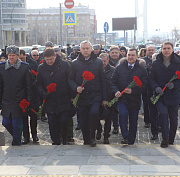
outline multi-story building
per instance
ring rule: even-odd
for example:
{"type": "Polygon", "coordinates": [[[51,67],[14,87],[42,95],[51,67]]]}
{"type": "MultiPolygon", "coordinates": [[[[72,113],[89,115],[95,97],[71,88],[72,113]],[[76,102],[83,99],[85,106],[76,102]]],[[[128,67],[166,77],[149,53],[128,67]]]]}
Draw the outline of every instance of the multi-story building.
{"type": "MultiPolygon", "coordinates": [[[[71,43],[78,44],[84,40],[88,40],[92,42],[92,43],[96,43],[95,42],[94,36],[93,38],[94,33],[97,33],[97,22],[95,12],[95,10],[91,9],[90,10],[88,6],[77,5],[79,6],[75,6],[71,9],[68,9],[64,7],[62,7],[62,14],[64,10],[65,11],[76,11],[77,17],[77,24],[75,25],[63,25],[62,28],[62,36],[60,33],[60,8],[56,7],[57,8],[37,9],[28,9],[27,11],[28,27],[29,31],[28,29],[27,41],[28,45],[36,44],[40,44],[43,45],[47,41],[51,41],[56,44],[61,44],[61,35],[62,37],[62,41],[64,46],[68,43],[73,44],[71,43]]],[[[63,14],[62,17],[63,19],[63,14]]]]}
{"type": "Polygon", "coordinates": [[[0,48],[4,48],[4,46],[12,44],[18,45],[19,46],[26,45],[26,33],[28,29],[27,21],[26,16],[26,0],[0,0],[1,13],[0,18],[1,27],[0,30],[0,40],[1,38],[0,48]]]}

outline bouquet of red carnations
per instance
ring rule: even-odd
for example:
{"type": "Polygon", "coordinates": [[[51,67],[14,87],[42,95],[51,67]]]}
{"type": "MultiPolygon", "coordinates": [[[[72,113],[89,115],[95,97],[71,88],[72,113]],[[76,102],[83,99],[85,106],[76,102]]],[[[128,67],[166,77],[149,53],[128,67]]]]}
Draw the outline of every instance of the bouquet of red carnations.
{"type": "MultiPolygon", "coordinates": [[[[124,89],[121,93],[122,96],[127,88],[131,88],[132,88],[137,86],[142,87],[142,83],[140,79],[136,76],[135,77],[134,75],[133,80],[128,86],[128,87],[124,89]]],[[[113,99],[109,102],[108,102],[107,106],[110,107],[115,103],[118,101],[119,97],[116,97],[113,99]]]]}
{"type": "MultiPolygon", "coordinates": [[[[93,80],[94,79],[94,75],[89,71],[84,71],[83,75],[82,75],[84,80],[83,81],[82,85],[80,86],[83,88],[86,82],[89,81],[93,80]]],[[[76,108],[77,107],[77,103],[80,95],[80,93],[78,93],[75,98],[73,102],[73,104],[76,108]]]]}
{"type": "MultiPolygon", "coordinates": [[[[156,95],[158,96],[153,95],[150,99],[152,103],[152,104],[156,104],[158,101],[161,95],[161,94],[156,95]]],[[[180,71],[176,71],[174,76],[172,77],[168,83],[169,83],[173,81],[176,79],[180,79],[180,71]]],[[[167,87],[166,85],[162,90],[164,92],[167,87]]]]}
{"type": "MultiPolygon", "coordinates": [[[[29,102],[25,99],[21,100],[21,101],[19,105],[23,112],[26,112],[28,108],[29,104],[29,102]]],[[[52,83],[50,84],[46,87],[48,91],[46,95],[46,96],[50,94],[51,93],[56,91],[56,83],[52,83]]],[[[41,117],[45,102],[46,102],[46,99],[44,99],[42,104],[41,107],[37,113],[34,109],[31,108],[30,110],[34,112],[38,117],[41,117]]]]}

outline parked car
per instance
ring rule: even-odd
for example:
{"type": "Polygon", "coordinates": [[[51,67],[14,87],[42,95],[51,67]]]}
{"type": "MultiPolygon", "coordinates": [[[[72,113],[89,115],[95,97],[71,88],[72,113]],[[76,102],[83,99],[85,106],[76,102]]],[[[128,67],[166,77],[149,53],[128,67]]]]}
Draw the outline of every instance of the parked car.
{"type": "Polygon", "coordinates": [[[39,49],[39,53],[43,53],[43,51],[44,51],[46,47],[44,46],[39,46],[38,49],[39,49]]]}
{"type": "Polygon", "coordinates": [[[30,53],[33,47],[31,46],[26,46],[22,47],[18,47],[21,49],[25,50],[26,55],[27,54],[31,54],[30,53]]]}
{"type": "Polygon", "coordinates": [[[174,47],[174,52],[180,51],[180,47],[174,47]]]}

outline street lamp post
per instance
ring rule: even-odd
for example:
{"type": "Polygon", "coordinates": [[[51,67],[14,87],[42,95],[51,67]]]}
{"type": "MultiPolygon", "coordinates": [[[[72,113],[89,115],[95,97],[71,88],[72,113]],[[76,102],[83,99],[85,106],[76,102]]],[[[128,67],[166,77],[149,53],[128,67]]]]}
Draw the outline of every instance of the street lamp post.
{"type": "Polygon", "coordinates": [[[2,32],[1,34],[2,38],[2,48],[4,48],[4,38],[3,25],[3,19],[2,14],[3,16],[2,9],[2,0],[1,1],[1,24],[2,30],[1,28],[2,32]]]}
{"type": "MultiPolygon", "coordinates": [[[[14,4],[14,5],[11,12],[11,27],[12,39],[12,46],[13,44],[13,30],[12,26],[13,26],[12,18],[12,14],[14,9],[17,5],[17,4],[14,4]]],[[[18,4],[22,4],[21,2],[18,2],[18,4]]]]}

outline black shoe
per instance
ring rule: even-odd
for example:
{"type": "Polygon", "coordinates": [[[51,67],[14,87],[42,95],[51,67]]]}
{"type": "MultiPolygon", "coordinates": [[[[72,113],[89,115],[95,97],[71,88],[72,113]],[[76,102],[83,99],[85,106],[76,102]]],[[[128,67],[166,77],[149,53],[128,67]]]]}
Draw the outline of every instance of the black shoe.
{"type": "Polygon", "coordinates": [[[115,129],[111,132],[114,134],[118,134],[119,132],[118,128],[113,128],[115,129]]]}
{"type": "Polygon", "coordinates": [[[73,144],[74,140],[72,137],[68,137],[70,138],[67,138],[68,142],[72,142],[73,144]]]}
{"type": "Polygon", "coordinates": [[[52,145],[60,145],[62,143],[57,143],[53,142],[52,145]]]}
{"type": "Polygon", "coordinates": [[[40,139],[36,136],[37,137],[33,137],[33,142],[38,142],[39,140],[40,139]]]}
{"type": "Polygon", "coordinates": [[[104,144],[110,144],[108,138],[106,139],[105,137],[104,142],[104,144]]]}
{"type": "Polygon", "coordinates": [[[90,141],[90,145],[93,147],[96,146],[96,140],[95,139],[91,139],[90,141]]]}
{"type": "Polygon", "coordinates": [[[150,126],[150,123],[145,123],[144,127],[147,128],[151,127],[150,126]]]}
{"type": "Polygon", "coordinates": [[[123,138],[125,139],[121,140],[121,144],[128,144],[128,138],[123,138]]]}
{"type": "Polygon", "coordinates": [[[29,143],[29,139],[28,138],[24,138],[24,141],[21,143],[24,145],[29,143]]]}
{"type": "Polygon", "coordinates": [[[154,135],[152,135],[151,140],[156,140],[158,137],[158,135],[156,134],[154,135]]]}
{"type": "Polygon", "coordinates": [[[160,147],[165,148],[167,148],[169,143],[169,140],[167,139],[163,139],[161,143],[160,147]]]}
{"type": "Polygon", "coordinates": [[[76,128],[74,129],[76,130],[80,130],[81,128],[79,124],[78,124],[76,128]]]}
{"type": "Polygon", "coordinates": [[[96,136],[96,140],[100,140],[101,138],[101,133],[99,132],[97,132],[96,136]]]}

